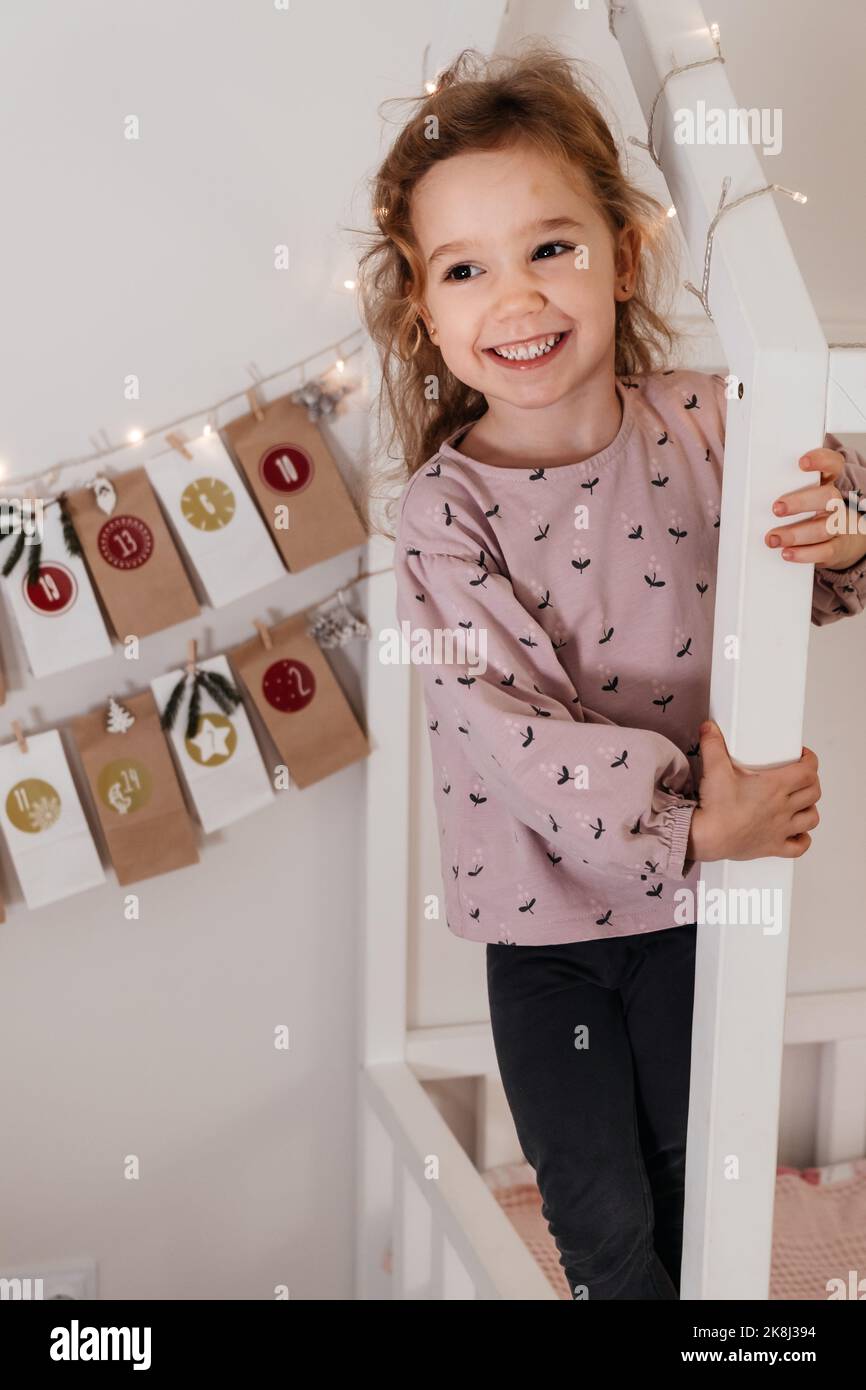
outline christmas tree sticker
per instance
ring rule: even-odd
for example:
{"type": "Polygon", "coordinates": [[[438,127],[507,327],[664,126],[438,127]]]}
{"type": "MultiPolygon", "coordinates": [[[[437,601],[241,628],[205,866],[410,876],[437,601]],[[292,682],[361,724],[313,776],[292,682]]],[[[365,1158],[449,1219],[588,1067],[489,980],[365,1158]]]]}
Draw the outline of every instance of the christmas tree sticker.
{"type": "Polygon", "coordinates": [[[135,721],[135,717],[129,709],[118,702],[114,697],[110,695],[107,709],[106,728],[108,733],[125,733],[130,729],[135,721]]]}

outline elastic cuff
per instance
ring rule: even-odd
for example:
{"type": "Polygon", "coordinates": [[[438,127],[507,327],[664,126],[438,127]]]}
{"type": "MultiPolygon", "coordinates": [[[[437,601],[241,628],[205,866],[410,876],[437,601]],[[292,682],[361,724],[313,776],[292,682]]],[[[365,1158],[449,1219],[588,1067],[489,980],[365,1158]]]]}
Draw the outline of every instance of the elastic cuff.
{"type": "Polygon", "coordinates": [[[698,804],[696,801],[689,801],[671,810],[670,815],[671,838],[666,871],[666,876],[680,879],[684,878],[684,868],[688,843],[688,839],[692,815],[698,804]]]}
{"type": "Polygon", "coordinates": [[[846,569],[835,570],[819,565],[815,565],[815,575],[821,583],[829,587],[840,600],[848,613],[855,614],[861,612],[866,605],[866,562],[862,558],[846,569]]]}

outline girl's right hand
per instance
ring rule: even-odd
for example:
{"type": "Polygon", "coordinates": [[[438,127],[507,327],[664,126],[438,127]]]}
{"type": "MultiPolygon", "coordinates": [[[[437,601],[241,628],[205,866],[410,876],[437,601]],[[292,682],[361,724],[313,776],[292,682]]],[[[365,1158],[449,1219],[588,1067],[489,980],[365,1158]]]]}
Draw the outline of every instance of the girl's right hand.
{"type": "Polygon", "coordinates": [[[700,735],[702,770],[698,796],[699,804],[691,818],[687,857],[698,861],[755,859],[772,856],[795,858],[805,853],[812,841],[807,831],[815,827],[821,819],[814,805],[822,794],[817,774],[818,760],[812,749],[804,748],[799,760],[773,769],[749,770],[732,763],[722,732],[712,721],[708,731],[700,735]]]}

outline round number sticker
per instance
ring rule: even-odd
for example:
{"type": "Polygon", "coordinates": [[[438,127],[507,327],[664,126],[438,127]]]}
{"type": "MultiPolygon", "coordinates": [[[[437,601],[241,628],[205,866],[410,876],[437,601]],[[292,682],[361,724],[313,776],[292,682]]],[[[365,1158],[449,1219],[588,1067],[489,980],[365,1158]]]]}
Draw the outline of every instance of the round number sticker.
{"type": "Polygon", "coordinates": [[[98,534],[98,547],[103,558],[116,569],[129,570],[143,565],[151,556],[154,546],[153,535],[146,523],[136,516],[121,515],[109,519],[101,528],[98,534]]]}
{"type": "Polygon", "coordinates": [[[205,531],[216,531],[226,526],[234,517],[236,506],[235,496],[230,487],[222,480],[212,477],[201,477],[188,484],[180,497],[180,509],[186,521],[197,529],[205,531]]]}
{"type": "Polygon", "coordinates": [[[42,614],[55,616],[66,612],[73,604],[77,595],[77,581],[71,571],[64,565],[52,561],[40,565],[37,580],[31,584],[25,575],[22,584],[23,595],[29,607],[42,614]]]}
{"type": "Polygon", "coordinates": [[[297,712],[309,704],[315,694],[315,679],[312,671],[305,663],[291,659],[283,659],[274,663],[265,671],[262,682],[263,693],[268,702],[276,709],[282,712],[297,712]]]}
{"type": "Polygon", "coordinates": [[[305,450],[296,445],[279,445],[267,450],[260,463],[260,475],[267,487],[276,493],[295,493],[309,485],[313,475],[313,460],[305,450]]]}
{"type": "Polygon", "coordinates": [[[151,773],[144,764],[133,758],[111,760],[100,772],[97,781],[98,793],[104,804],[122,816],[142,808],[150,798],[152,785],[151,773]]]}
{"type": "Polygon", "coordinates": [[[237,744],[237,736],[234,726],[226,716],[214,712],[199,717],[194,738],[185,738],[185,747],[191,758],[198,763],[207,766],[215,766],[225,762],[232,756],[237,744]]]}
{"type": "Polygon", "coordinates": [[[8,793],[5,806],[7,816],[16,828],[27,833],[37,833],[52,827],[60,818],[61,800],[55,788],[48,782],[38,778],[26,778],[14,785],[8,793]]]}

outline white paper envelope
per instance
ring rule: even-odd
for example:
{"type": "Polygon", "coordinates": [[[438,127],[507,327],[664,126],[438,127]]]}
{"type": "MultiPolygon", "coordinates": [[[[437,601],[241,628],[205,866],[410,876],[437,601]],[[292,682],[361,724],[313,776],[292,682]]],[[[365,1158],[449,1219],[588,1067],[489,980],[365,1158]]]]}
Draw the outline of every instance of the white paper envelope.
{"type": "MultiPolygon", "coordinates": [[[[27,583],[27,565],[30,547],[26,545],[12,573],[2,579],[2,585],[20,632],[32,674],[38,678],[111,655],[113,650],[83,558],[70,555],[65,547],[59,505],[50,505],[43,510],[43,539],[39,577],[35,586],[27,583]]],[[[7,549],[16,543],[11,535],[3,544],[7,549]]]]}
{"type": "Polygon", "coordinates": [[[179,541],[201,579],[212,607],[221,607],[284,576],[287,572],[266,526],[216,431],[184,444],[195,457],[188,461],[177,449],[145,465],[149,477],[179,541]]]}
{"type": "Polygon", "coordinates": [[[0,747],[0,820],[28,908],[42,906],[105,882],[102,865],[71,776],[59,732],[54,730],[26,736],[27,752],[22,752],[15,740],[0,747]]]}
{"type": "MultiPolygon", "coordinates": [[[[170,735],[178,765],[188,787],[203,829],[208,832],[221,828],[272,802],[275,794],[244,707],[241,703],[228,715],[224,714],[206,691],[202,691],[198,732],[192,741],[185,736],[192,679],[188,679],[187,686],[170,735]]],[[[177,670],[152,680],[151,687],[161,715],[182,672],[177,670]]],[[[217,671],[236,684],[226,656],[218,655],[199,664],[201,669],[217,671]]]]}

